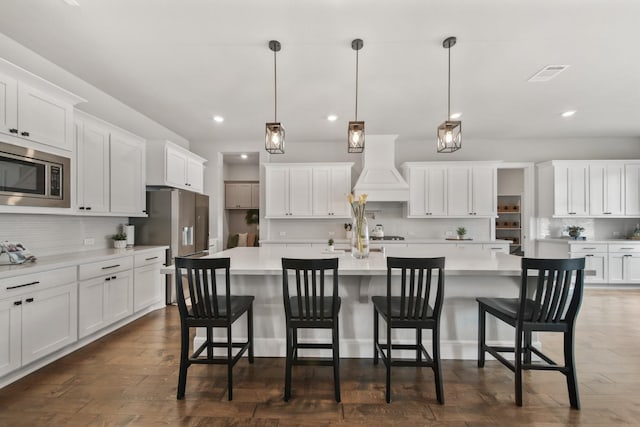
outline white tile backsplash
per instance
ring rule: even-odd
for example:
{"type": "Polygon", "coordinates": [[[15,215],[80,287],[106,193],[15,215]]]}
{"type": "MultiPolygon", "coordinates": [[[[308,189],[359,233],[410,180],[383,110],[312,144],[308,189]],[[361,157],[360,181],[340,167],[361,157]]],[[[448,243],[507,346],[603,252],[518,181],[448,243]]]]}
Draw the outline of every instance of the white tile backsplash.
{"type": "Polygon", "coordinates": [[[112,246],[111,236],[119,231],[121,224],[128,224],[128,217],[92,217],[24,214],[0,214],[0,240],[5,240],[21,242],[36,256],[41,256],[87,250],[107,248],[112,246]],[[83,241],[88,238],[96,239],[94,244],[85,246],[83,241]]]}
{"type": "Polygon", "coordinates": [[[572,225],[582,226],[585,230],[582,234],[588,240],[624,239],[626,237],[631,235],[637,223],[640,223],[640,218],[537,218],[537,222],[538,238],[561,238],[566,230],[566,227],[572,225]]]}

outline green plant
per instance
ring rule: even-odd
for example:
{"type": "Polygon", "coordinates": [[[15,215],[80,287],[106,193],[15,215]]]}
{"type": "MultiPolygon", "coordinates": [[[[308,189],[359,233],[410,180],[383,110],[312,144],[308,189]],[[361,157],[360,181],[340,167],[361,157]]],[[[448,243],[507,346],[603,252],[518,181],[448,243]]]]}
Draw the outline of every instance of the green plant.
{"type": "Polygon", "coordinates": [[[331,246],[335,245],[334,244],[334,239],[330,238],[328,241],[328,245],[331,246]]]}
{"type": "Polygon", "coordinates": [[[120,232],[112,236],[112,239],[115,240],[126,240],[127,238],[127,237],[126,233],[122,232],[120,232]]]}
{"type": "Polygon", "coordinates": [[[567,231],[568,231],[570,236],[579,236],[581,232],[585,231],[584,227],[572,225],[574,226],[567,226],[567,231]]]}
{"type": "Polygon", "coordinates": [[[460,236],[464,236],[466,233],[466,229],[463,227],[458,227],[456,231],[459,237],[460,236]]]}

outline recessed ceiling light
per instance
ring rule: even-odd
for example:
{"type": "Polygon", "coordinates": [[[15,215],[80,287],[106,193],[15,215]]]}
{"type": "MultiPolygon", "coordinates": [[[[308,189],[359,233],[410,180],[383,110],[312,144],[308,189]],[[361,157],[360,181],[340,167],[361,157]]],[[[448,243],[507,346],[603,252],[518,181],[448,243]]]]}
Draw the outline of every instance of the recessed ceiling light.
{"type": "Polygon", "coordinates": [[[565,117],[570,117],[574,115],[577,112],[574,110],[570,110],[562,113],[561,116],[567,118],[565,117]]]}
{"type": "Polygon", "coordinates": [[[78,0],[63,0],[67,5],[74,6],[80,6],[80,4],[76,1],[78,0]]]}
{"type": "Polygon", "coordinates": [[[338,116],[333,114],[331,114],[327,116],[327,120],[331,122],[335,122],[338,118],[338,116]]]}
{"type": "Polygon", "coordinates": [[[457,119],[461,117],[462,115],[462,113],[458,113],[460,112],[456,113],[452,113],[450,116],[450,119],[457,119]]]}
{"type": "Polygon", "coordinates": [[[217,115],[213,117],[213,119],[215,122],[220,123],[224,122],[224,117],[217,115]]]}
{"type": "Polygon", "coordinates": [[[241,157],[243,159],[247,159],[248,157],[248,155],[246,154],[241,154],[240,158],[241,157]]]}

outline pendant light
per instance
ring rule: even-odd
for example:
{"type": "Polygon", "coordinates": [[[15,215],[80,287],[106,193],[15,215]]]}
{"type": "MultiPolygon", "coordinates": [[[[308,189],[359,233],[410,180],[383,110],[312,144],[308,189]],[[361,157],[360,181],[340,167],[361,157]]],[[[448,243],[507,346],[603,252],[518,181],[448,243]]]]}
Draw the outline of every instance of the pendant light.
{"type": "Polygon", "coordinates": [[[461,148],[461,121],[454,121],[450,120],[451,116],[450,112],[451,72],[450,55],[451,49],[456,43],[456,37],[448,37],[443,42],[443,47],[448,49],[448,97],[447,120],[438,126],[437,133],[438,140],[437,145],[437,152],[442,153],[451,153],[456,151],[461,148]]]}
{"type": "Polygon", "coordinates": [[[352,49],[356,51],[356,81],[355,116],[355,121],[350,121],[348,127],[348,153],[362,153],[364,149],[365,129],[364,121],[358,121],[357,115],[358,111],[358,52],[363,46],[363,39],[354,39],[351,44],[352,49]]]}
{"type": "Polygon", "coordinates": [[[268,45],[270,50],[274,52],[274,121],[266,123],[265,144],[265,149],[271,154],[284,154],[285,134],[285,129],[277,120],[277,78],[276,53],[281,50],[281,45],[279,41],[271,40],[268,45]]]}

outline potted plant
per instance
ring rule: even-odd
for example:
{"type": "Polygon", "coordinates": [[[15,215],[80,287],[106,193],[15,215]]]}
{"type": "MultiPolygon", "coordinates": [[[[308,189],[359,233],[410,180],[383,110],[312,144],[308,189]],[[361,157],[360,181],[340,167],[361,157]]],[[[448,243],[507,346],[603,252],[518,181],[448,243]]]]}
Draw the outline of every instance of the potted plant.
{"type": "Polygon", "coordinates": [[[121,248],[126,248],[126,241],[127,237],[126,233],[122,232],[120,232],[112,236],[112,238],[114,242],[114,248],[123,249],[121,248]]]}
{"type": "Polygon", "coordinates": [[[567,226],[567,230],[569,234],[569,235],[573,240],[577,240],[581,233],[585,230],[582,226],[567,226]]]}
{"type": "Polygon", "coordinates": [[[331,237],[328,241],[328,250],[331,252],[335,251],[334,250],[334,241],[331,237]]]}
{"type": "Polygon", "coordinates": [[[456,231],[458,236],[458,239],[463,239],[466,234],[466,229],[463,227],[458,227],[456,231]]]}

